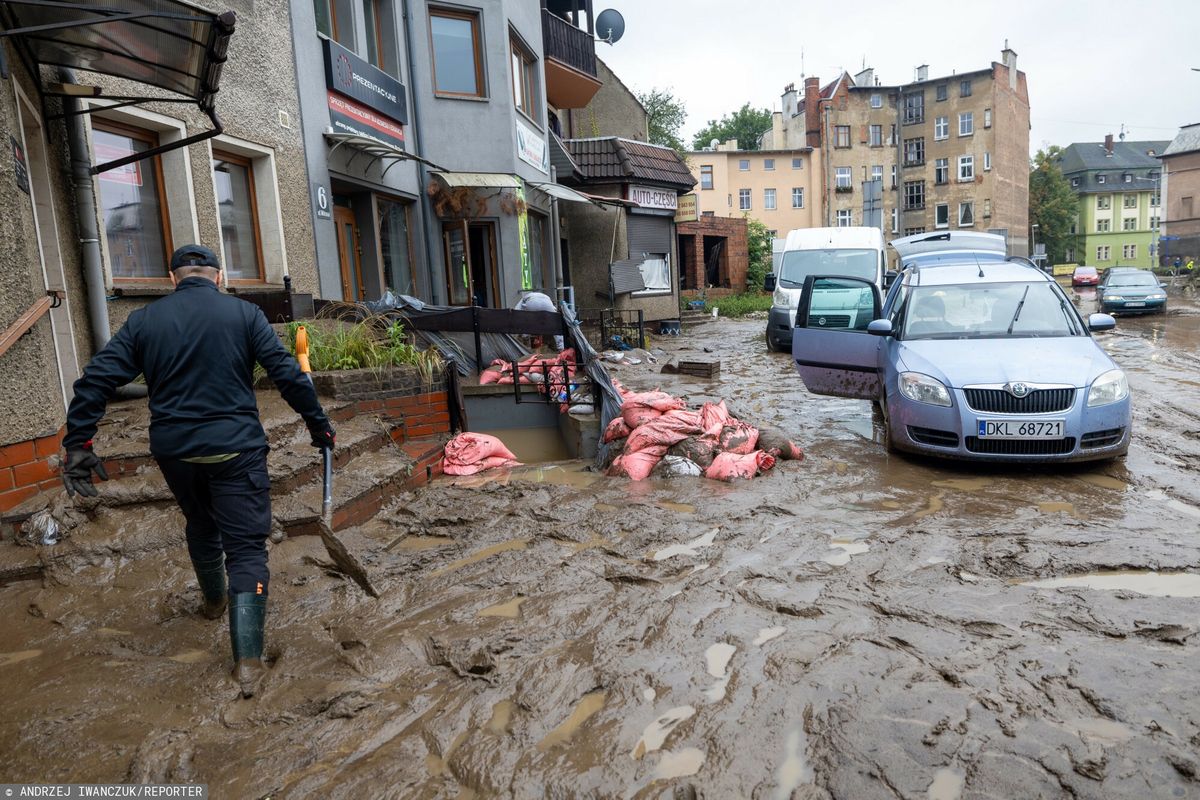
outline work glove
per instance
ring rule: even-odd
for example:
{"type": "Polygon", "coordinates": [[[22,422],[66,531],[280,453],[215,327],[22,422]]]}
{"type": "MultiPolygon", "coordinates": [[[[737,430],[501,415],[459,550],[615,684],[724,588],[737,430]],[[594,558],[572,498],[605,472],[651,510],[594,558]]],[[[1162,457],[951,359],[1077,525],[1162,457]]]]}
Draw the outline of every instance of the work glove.
{"type": "Polygon", "coordinates": [[[69,497],[74,497],[76,493],[84,497],[95,497],[99,493],[91,481],[93,472],[105,481],[109,480],[101,459],[92,452],[92,443],[89,441],[80,448],[67,448],[65,462],[61,469],[62,479],[69,497]]]}
{"type": "Polygon", "coordinates": [[[323,425],[314,429],[310,429],[312,447],[323,448],[333,449],[335,445],[336,433],[332,426],[327,422],[323,425]]]}

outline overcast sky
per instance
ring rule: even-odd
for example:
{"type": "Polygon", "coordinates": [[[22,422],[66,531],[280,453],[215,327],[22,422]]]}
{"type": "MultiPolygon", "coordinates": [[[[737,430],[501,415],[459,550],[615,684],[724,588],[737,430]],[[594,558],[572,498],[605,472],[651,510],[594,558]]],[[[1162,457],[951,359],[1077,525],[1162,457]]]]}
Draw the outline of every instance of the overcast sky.
{"type": "Polygon", "coordinates": [[[697,129],[748,101],[755,106],[778,110],[783,86],[794,82],[800,88],[802,72],[828,82],[844,68],[854,75],[866,62],[885,85],[913,81],[915,66],[928,63],[931,78],[980,69],[999,59],[1006,38],[1018,57],[1018,68],[1027,74],[1031,107],[1030,153],[1046,145],[1103,140],[1105,133],[1118,134],[1123,123],[1129,140],[1170,140],[1181,125],[1200,121],[1200,74],[1190,67],[1200,68],[1200,3],[1195,0],[1076,0],[920,2],[878,2],[874,0],[594,0],[596,13],[615,7],[625,17],[626,33],[617,45],[597,44],[597,52],[633,90],[667,87],[688,107],[683,139],[688,146],[697,129]]]}

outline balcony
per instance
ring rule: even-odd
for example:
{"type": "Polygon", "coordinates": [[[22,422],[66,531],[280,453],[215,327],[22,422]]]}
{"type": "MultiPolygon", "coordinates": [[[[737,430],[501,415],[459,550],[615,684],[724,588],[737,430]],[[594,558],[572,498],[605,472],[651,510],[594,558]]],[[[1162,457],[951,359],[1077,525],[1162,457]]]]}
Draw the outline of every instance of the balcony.
{"type": "MultiPolygon", "coordinates": [[[[542,9],[542,19],[547,99],[555,107],[561,109],[585,108],[602,84],[597,77],[597,64],[593,34],[574,25],[547,7],[542,9]]],[[[577,18],[585,15],[590,28],[590,1],[586,10],[576,9],[572,11],[577,18]]]]}

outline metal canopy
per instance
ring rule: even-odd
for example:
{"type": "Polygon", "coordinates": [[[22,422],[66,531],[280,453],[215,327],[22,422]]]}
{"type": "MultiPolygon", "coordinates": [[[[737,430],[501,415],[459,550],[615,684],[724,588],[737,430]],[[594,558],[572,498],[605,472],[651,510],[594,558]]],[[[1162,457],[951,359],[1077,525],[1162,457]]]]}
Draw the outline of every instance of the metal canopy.
{"type": "Polygon", "coordinates": [[[531,182],[528,184],[549,196],[559,200],[574,202],[593,202],[593,198],[564,185],[547,182],[531,182]]]}
{"type": "Polygon", "coordinates": [[[520,179],[516,175],[499,173],[476,173],[464,172],[436,171],[431,174],[449,188],[466,187],[483,188],[516,189],[521,187],[520,179]]]}
{"type": "Polygon", "coordinates": [[[11,40],[42,95],[69,98],[87,97],[109,100],[109,104],[64,111],[64,115],[153,102],[195,103],[211,120],[215,129],[176,142],[92,167],[93,174],[201,141],[223,132],[215,111],[215,98],[237,16],[231,11],[218,15],[177,0],[100,0],[94,3],[65,0],[0,0],[0,37],[11,40]],[[47,83],[43,67],[56,67],[114,76],[151,89],[131,88],[128,94],[108,94],[98,86],[47,83]]]}
{"type": "Polygon", "coordinates": [[[368,165],[378,161],[391,161],[383,170],[381,177],[386,174],[395,164],[408,160],[419,162],[434,169],[442,169],[434,163],[394,146],[365,136],[327,131],[324,134],[326,140],[333,144],[328,154],[332,155],[339,147],[346,146],[356,151],[347,162],[348,167],[360,153],[368,157],[368,165]]]}

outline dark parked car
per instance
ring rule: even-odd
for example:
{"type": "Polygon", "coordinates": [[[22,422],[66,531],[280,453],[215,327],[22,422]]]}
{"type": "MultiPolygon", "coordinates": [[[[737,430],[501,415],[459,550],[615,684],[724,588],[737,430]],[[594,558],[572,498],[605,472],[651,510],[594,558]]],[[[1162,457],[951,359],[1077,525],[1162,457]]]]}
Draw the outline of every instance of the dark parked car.
{"type": "Polygon", "coordinates": [[[1072,275],[1072,286],[1096,286],[1100,281],[1100,277],[1096,267],[1080,266],[1076,267],[1072,275]]]}
{"type": "Polygon", "coordinates": [[[1097,292],[1097,299],[1100,311],[1107,313],[1165,313],[1167,305],[1167,293],[1154,274],[1147,270],[1135,269],[1114,268],[1107,273],[1097,292]]]}

